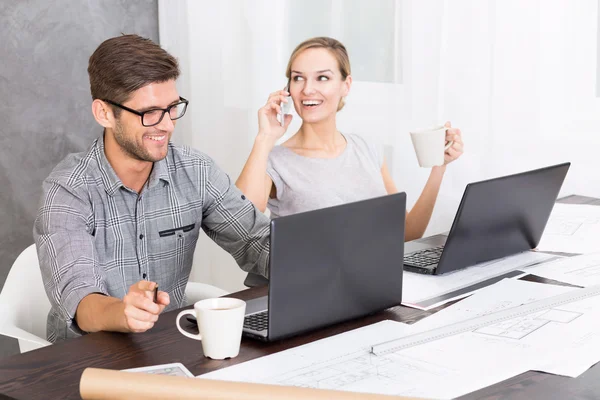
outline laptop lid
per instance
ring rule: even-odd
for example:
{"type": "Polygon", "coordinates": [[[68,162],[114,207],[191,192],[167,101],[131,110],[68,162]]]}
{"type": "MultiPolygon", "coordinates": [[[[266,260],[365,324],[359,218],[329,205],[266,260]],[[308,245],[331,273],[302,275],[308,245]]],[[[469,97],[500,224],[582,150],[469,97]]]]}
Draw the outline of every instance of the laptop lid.
{"type": "Polygon", "coordinates": [[[401,303],[406,201],[406,193],[390,195],[278,218],[271,221],[271,251],[270,255],[268,340],[276,340],[379,311],[401,303]]]}
{"type": "Polygon", "coordinates": [[[534,248],[538,245],[553,207],[570,166],[568,162],[560,164],[516,174],[468,184],[466,188],[435,273],[439,274],[459,269],[479,263],[503,257],[534,248]]]}

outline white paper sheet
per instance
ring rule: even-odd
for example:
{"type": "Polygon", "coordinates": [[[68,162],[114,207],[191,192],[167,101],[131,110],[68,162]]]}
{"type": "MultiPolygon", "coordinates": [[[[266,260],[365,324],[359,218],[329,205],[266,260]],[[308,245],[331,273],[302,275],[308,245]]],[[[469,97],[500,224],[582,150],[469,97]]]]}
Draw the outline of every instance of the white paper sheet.
{"type": "Polygon", "coordinates": [[[183,364],[179,363],[170,363],[168,364],[164,364],[142,367],[126,369],[121,371],[134,372],[139,372],[151,374],[164,375],[172,376],[195,377],[183,364]]]}
{"type": "MultiPolygon", "coordinates": [[[[600,326],[597,322],[600,317],[600,296],[571,303],[493,325],[487,326],[472,332],[461,334],[469,347],[469,351],[479,351],[489,355],[498,350],[510,356],[504,361],[519,364],[524,368],[572,377],[576,377],[600,360],[600,326]]],[[[425,331],[479,316],[579,289],[575,288],[514,280],[505,280],[480,291],[472,296],[412,325],[416,331],[425,331]]],[[[502,365],[502,354],[497,363],[497,368],[508,368],[502,365]]]]}
{"type": "Polygon", "coordinates": [[[530,370],[535,370],[576,377],[600,359],[600,296],[560,306],[421,345],[379,356],[370,353],[370,346],[429,329],[553,296],[581,289],[508,279],[484,289],[470,297],[411,326],[391,321],[385,321],[207,374],[200,376],[204,378],[301,386],[330,389],[432,398],[454,398],[488,386],[530,370]]]}
{"type": "Polygon", "coordinates": [[[584,287],[600,284],[600,252],[571,257],[568,257],[531,267],[527,272],[538,276],[584,287]]]}
{"type": "Polygon", "coordinates": [[[411,333],[411,326],[392,321],[384,321],[372,325],[230,367],[199,376],[201,378],[276,384],[395,395],[401,395],[435,399],[453,398],[477,390],[526,371],[519,366],[506,363],[509,367],[499,371],[494,368],[495,360],[480,355],[477,359],[470,358],[465,362],[450,353],[462,353],[468,343],[447,342],[442,353],[436,345],[430,348],[423,346],[419,355],[399,353],[377,356],[369,352],[371,345],[411,333]]]}
{"type": "Polygon", "coordinates": [[[582,254],[600,251],[600,206],[556,203],[554,207],[540,242],[537,248],[540,251],[549,251],[582,254]]]}
{"type": "Polygon", "coordinates": [[[413,324],[413,329],[420,332],[448,325],[487,314],[539,300],[564,293],[575,289],[571,287],[545,284],[509,279],[505,279],[482,290],[469,298],[448,307],[413,324]]]}
{"type": "Polygon", "coordinates": [[[427,275],[410,272],[405,272],[403,278],[403,304],[410,307],[427,310],[468,295],[479,289],[481,285],[477,284],[512,271],[518,270],[556,258],[558,256],[530,251],[526,251],[515,255],[477,265],[460,270],[440,275],[427,275]]]}

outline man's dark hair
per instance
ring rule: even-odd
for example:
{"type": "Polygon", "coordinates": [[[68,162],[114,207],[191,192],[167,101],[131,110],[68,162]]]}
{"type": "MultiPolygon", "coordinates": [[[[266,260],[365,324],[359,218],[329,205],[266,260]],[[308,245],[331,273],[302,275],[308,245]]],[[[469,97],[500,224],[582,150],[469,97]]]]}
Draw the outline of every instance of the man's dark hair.
{"type": "MultiPolygon", "coordinates": [[[[133,92],[149,84],[165,82],[172,79],[177,79],[180,73],[177,60],[160,46],[149,39],[134,35],[122,35],[104,41],[95,51],[89,59],[88,71],[92,99],[110,100],[121,104],[127,101],[133,92]]],[[[115,109],[117,116],[119,110],[115,109]]]]}

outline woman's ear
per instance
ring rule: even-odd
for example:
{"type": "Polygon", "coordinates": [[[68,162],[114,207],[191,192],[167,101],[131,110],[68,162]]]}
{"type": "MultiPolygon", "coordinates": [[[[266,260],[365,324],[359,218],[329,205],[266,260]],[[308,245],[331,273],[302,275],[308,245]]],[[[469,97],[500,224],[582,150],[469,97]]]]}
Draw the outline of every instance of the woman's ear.
{"type": "Polygon", "coordinates": [[[350,75],[348,75],[345,80],[343,85],[344,87],[342,95],[342,97],[346,97],[348,94],[350,90],[352,83],[352,76],[350,75]]]}
{"type": "Polygon", "coordinates": [[[113,128],[114,123],[115,119],[112,109],[108,104],[96,98],[92,103],[92,112],[96,120],[99,124],[105,128],[113,128]]]}

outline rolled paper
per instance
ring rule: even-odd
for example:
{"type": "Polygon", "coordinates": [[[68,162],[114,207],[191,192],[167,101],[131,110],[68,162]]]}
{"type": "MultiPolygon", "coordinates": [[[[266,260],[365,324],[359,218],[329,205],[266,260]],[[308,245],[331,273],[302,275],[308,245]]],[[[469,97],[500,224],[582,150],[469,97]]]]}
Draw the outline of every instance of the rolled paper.
{"type": "Polygon", "coordinates": [[[334,399],[347,400],[389,400],[393,399],[418,400],[414,398],[376,394],[361,393],[289,386],[189,378],[183,377],[110,370],[93,368],[86,368],[82,374],[80,382],[80,394],[83,400],[161,400],[171,398],[175,398],[183,400],[278,400],[282,399],[291,400],[307,399],[316,400],[334,399]]]}

